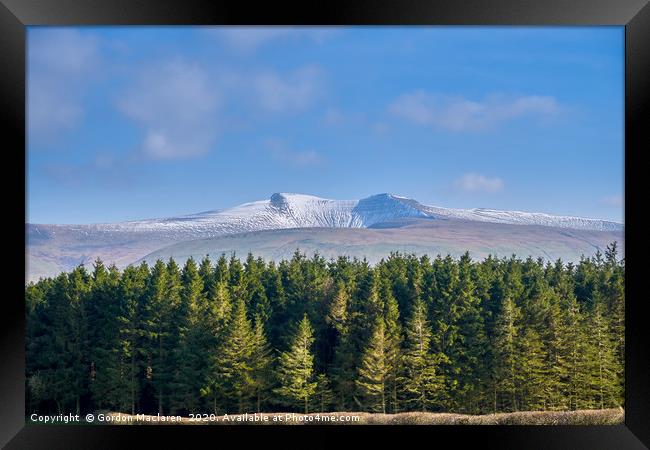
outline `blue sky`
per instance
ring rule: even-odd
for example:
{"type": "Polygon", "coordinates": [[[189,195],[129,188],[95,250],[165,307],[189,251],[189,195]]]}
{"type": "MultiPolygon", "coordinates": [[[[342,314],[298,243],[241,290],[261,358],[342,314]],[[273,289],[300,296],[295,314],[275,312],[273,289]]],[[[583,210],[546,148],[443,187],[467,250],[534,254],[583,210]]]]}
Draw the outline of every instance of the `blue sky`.
{"type": "Polygon", "coordinates": [[[224,28],[220,27],[30,27],[28,33],[28,221],[32,223],[94,223],[169,216],[223,208],[270,197],[273,192],[298,192],[339,199],[354,199],[385,192],[411,197],[425,204],[462,208],[488,207],[623,220],[624,98],[624,36],[622,27],[557,28],[485,27],[224,28]]]}

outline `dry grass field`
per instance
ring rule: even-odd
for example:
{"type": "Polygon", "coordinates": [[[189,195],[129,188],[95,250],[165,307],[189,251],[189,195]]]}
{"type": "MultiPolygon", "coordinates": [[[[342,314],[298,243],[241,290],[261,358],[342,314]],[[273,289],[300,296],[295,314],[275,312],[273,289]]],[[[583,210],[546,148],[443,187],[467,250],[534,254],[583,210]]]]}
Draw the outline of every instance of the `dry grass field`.
{"type": "Polygon", "coordinates": [[[624,409],[616,409],[565,411],[535,411],[478,415],[470,415],[447,413],[408,412],[395,414],[377,414],[361,412],[312,413],[307,415],[290,413],[272,413],[214,416],[196,421],[186,417],[168,416],[133,415],[118,413],[103,413],[104,420],[95,420],[95,424],[144,424],[159,425],[166,424],[203,425],[207,424],[234,425],[242,424],[294,425],[306,424],[311,425],[618,425],[624,423],[624,409]]]}

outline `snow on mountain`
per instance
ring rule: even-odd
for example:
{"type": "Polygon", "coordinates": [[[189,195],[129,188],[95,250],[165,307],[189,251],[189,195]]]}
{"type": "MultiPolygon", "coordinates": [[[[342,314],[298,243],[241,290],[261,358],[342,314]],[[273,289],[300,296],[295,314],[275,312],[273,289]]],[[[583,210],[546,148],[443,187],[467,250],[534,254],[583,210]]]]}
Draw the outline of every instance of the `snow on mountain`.
{"type": "Polygon", "coordinates": [[[277,229],[322,227],[331,228],[367,228],[379,224],[407,218],[472,221],[524,225],[537,225],[572,229],[606,231],[623,231],[623,224],[604,220],[526,212],[485,209],[454,209],[423,205],[415,200],[390,194],[379,194],[359,200],[332,200],[309,195],[288,193],[275,193],[269,199],[247,203],[231,208],[170,218],[145,220],[106,224],[66,226],[69,231],[75,230],[82,233],[104,233],[125,232],[137,234],[151,232],[159,237],[174,238],[199,238],[262,230],[277,229]]]}
{"type": "Polygon", "coordinates": [[[453,209],[428,206],[424,206],[423,209],[430,217],[446,217],[471,221],[498,223],[521,225],[533,225],[584,230],[605,231],[620,231],[624,228],[623,224],[611,221],[604,220],[569,216],[560,216],[543,213],[536,213],[517,211],[507,211],[483,208],[467,209],[453,209]]]}
{"type": "Polygon", "coordinates": [[[394,250],[430,253],[455,251],[461,248],[480,254],[487,251],[497,254],[512,253],[549,257],[561,256],[573,260],[622,237],[623,224],[603,220],[523,212],[486,209],[453,209],[424,205],[412,199],[389,194],[379,194],[359,200],[334,200],[299,194],[275,193],[267,200],[247,203],[231,208],[176,217],[105,224],[77,225],[50,225],[26,224],[28,261],[27,277],[31,280],[44,276],[53,276],[82,264],[92,265],[96,257],[122,268],[148,255],[168,247],[179,250],[196,243],[198,254],[205,250],[212,252],[230,250],[282,256],[282,249],[311,248],[324,254],[338,251],[364,257],[381,257],[394,250]]]}

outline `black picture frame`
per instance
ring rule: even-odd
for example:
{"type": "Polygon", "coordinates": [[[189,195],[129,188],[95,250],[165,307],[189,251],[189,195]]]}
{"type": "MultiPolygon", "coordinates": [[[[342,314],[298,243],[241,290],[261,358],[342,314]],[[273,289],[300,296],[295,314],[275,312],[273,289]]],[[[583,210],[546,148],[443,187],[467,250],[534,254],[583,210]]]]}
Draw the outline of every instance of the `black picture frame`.
{"type": "MultiPolygon", "coordinates": [[[[5,286],[12,286],[3,303],[0,332],[0,354],[2,358],[2,382],[0,386],[0,444],[9,449],[28,448],[97,448],[132,447],[134,436],[144,434],[145,440],[152,448],[158,440],[170,445],[176,437],[191,445],[198,437],[211,439],[214,445],[226,445],[226,436],[247,448],[252,437],[265,439],[263,445],[280,444],[287,448],[307,444],[312,447],[342,446],[358,435],[386,444],[393,440],[393,445],[420,443],[429,447],[443,446],[443,439],[461,446],[471,440],[488,448],[549,449],[555,448],[586,449],[633,449],[650,447],[650,348],[643,306],[645,298],[638,287],[644,272],[641,238],[643,199],[640,195],[643,177],[641,159],[648,147],[650,74],[650,6],[646,0],[468,0],[448,1],[404,0],[331,0],[326,3],[300,2],[284,10],[275,1],[254,5],[247,2],[197,0],[0,0],[0,114],[5,139],[5,159],[4,194],[15,202],[11,209],[4,212],[15,221],[5,225],[6,233],[26,236],[18,218],[27,212],[15,186],[26,181],[25,86],[26,25],[273,25],[550,25],[621,25],[625,27],[625,163],[626,355],[625,424],[618,426],[485,426],[311,427],[186,427],[52,426],[25,424],[24,407],[24,273],[14,264],[13,272],[5,272],[5,286]]],[[[9,238],[15,245],[14,262],[26,257],[19,238],[9,238]]]]}

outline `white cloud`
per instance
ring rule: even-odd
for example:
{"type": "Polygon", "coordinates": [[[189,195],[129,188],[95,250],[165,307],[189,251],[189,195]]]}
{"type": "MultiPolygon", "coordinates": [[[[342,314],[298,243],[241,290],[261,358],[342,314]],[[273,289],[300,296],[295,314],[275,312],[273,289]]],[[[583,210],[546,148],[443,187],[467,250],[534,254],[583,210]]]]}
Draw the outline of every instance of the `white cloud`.
{"type": "Polygon", "coordinates": [[[624,203],[624,199],[622,195],[609,195],[611,196],[606,196],[601,198],[601,204],[612,207],[623,207],[624,203]]]}
{"type": "Polygon", "coordinates": [[[147,67],[140,72],[134,83],[117,102],[119,109],[129,118],[141,126],[144,133],[141,150],[147,156],[153,159],[174,159],[198,156],[208,152],[216,140],[217,112],[220,101],[220,96],[203,68],[196,64],[177,60],[147,67]]]}
{"type": "Polygon", "coordinates": [[[475,192],[494,193],[502,190],[504,186],[503,180],[497,177],[489,177],[481,174],[473,173],[467,173],[456,180],[454,184],[457,189],[466,192],[475,192]]]}
{"type": "Polygon", "coordinates": [[[252,77],[251,86],[255,101],[265,110],[272,112],[289,112],[302,110],[312,104],[316,98],[320,96],[322,92],[321,70],[314,66],[307,66],[287,75],[282,76],[275,72],[262,72],[252,77]]]}
{"type": "Polygon", "coordinates": [[[460,96],[445,96],[429,94],[423,91],[417,91],[398,97],[390,106],[389,110],[397,116],[417,124],[458,132],[463,131],[478,131],[490,129],[511,120],[526,116],[544,117],[556,114],[559,110],[559,106],[555,98],[547,96],[530,96],[508,97],[500,95],[489,96],[481,101],[472,101],[460,96]]]}
{"type": "Polygon", "coordinates": [[[298,150],[290,149],[285,141],[277,139],[266,139],[263,144],[268,148],[273,158],[285,162],[293,166],[300,167],[318,165],[325,161],[321,154],[312,149],[298,150]]]}
{"type": "Polygon", "coordinates": [[[324,27],[285,27],[281,26],[267,27],[251,26],[249,27],[210,27],[205,31],[210,35],[225,42],[228,46],[237,51],[244,53],[248,53],[253,52],[259,48],[275,41],[309,40],[318,43],[322,42],[336,33],[336,29],[324,27]]]}
{"type": "Polygon", "coordinates": [[[62,132],[73,129],[82,121],[84,115],[83,98],[87,89],[88,81],[100,62],[97,40],[93,36],[69,29],[55,29],[45,31],[37,30],[29,33],[28,49],[28,101],[27,108],[29,136],[37,141],[44,141],[58,135],[62,132]]]}

